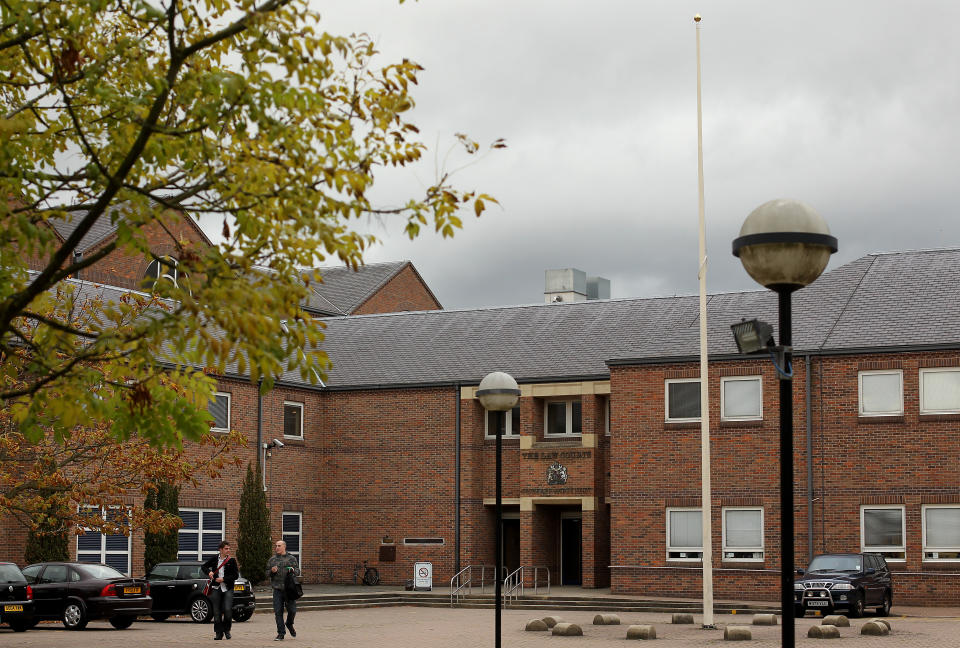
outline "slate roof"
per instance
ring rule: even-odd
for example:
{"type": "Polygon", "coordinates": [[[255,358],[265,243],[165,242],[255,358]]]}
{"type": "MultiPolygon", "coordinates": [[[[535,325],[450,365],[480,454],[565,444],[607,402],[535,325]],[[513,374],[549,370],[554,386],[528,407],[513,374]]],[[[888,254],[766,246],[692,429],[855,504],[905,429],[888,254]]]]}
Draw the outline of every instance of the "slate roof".
{"type": "MultiPolygon", "coordinates": [[[[125,218],[123,210],[126,203],[121,203],[108,206],[103,214],[82,238],[76,249],[80,252],[86,252],[105,240],[116,232],[119,224],[125,218]]],[[[79,223],[85,216],[87,212],[83,211],[69,213],[66,218],[56,218],[48,221],[60,237],[65,240],[74,232],[79,223]]],[[[193,219],[188,217],[184,220],[191,222],[204,239],[209,243],[205,233],[198,227],[193,219]]],[[[159,210],[165,209],[159,204],[151,201],[152,208],[159,210]]]]}
{"type": "MultiPolygon", "coordinates": [[[[328,318],[323,348],[334,362],[327,384],[332,388],[441,384],[459,382],[476,383],[491,370],[509,371],[519,382],[609,377],[608,362],[666,362],[699,357],[699,303],[696,295],[664,298],[626,299],[445,311],[429,311],[328,318]]],[[[856,352],[867,349],[886,350],[908,347],[960,347],[960,249],[871,254],[824,274],[817,282],[793,295],[793,345],[796,352],[856,352]]],[[[708,302],[708,343],[711,356],[734,356],[737,352],[729,324],[755,317],[777,325],[777,295],[761,290],[710,295],[708,302]]]]}
{"type": "Polygon", "coordinates": [[[398,261],[363,265],[356,270],[343,266],[317,268],[323,278],[323,282],[310,282],[311,291],[304,308],[316,314],[325,315],[347,315],[353,312],[378,290],[410,263],[409,261],[398,261]]]}

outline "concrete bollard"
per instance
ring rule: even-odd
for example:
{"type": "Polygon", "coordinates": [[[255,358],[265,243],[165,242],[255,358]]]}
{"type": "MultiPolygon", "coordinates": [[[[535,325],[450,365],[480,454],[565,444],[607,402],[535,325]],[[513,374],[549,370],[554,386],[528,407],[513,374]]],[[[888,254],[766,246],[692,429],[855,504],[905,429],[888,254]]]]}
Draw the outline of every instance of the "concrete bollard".
{"type": "Polygon", "coordinates": [[[583,632],[580,626],[574,623],[568,623],[560,622],[555,625],[552,630],[552,635],[557,636],[582,636],[583,632]]]}
{"type": "Polygon", "coordinates": [[[861,635],[881,636],[889,635],[890,629],[885,624],[871,621],[864,624],[861,628],[861,635]]]}
{"type": "Polygon", "coordinates": [[[618,615],[614,614],[596,614],[593,620],[593,625],[620,625],[621,621],[618,615]]]}
{"type": "Polygon", "coordinates": [[[693,615],[688,613],[676,613],[672,615],[671,624],[693,624],[693,615]]]}
{"type": "Polygon", "coordinates": [[[873,622],[882,624],[886,626],[888,630],[892,630],[892,627],[890,623],[887,619],[879,618],[875,618],[873,619],[869,619],[868,623],[869,622],[873,622]]]}
{"type": "Polygon", "coordinates": [[[752,634],[749,626],[726,626],[724,629],[724,640],[732,641],[743,640],[752,640],[752,634]]]}
{"type": "Polygon", "coordinates": [[[654,626],[650,625],[632,625],[628,627],[626,639],[647,640],[656,639],[656,632],[654,626]]]}
{"type": "Polygon", "coordinates": [[[774,614],[757,614],[753,616],[752,625],[775,626],[778,624],[777,620],[777,616],[774,614]]]}
{"type": "Polygon", "coordinates": [[[844,615],[829,615],[824,617],[822,621],[822,625],[832,625],[838,627],[850,627],[850,623],[848,618],[844,615]]]}
{"type": "Polygon", "coordinates": [[[548,626],[540,619],[533,619],[528,621],[525,627],[525,631],[545,631],[549,630],[548,626]]]}
{"type": "Polygon", "coordinates": [[[548,628],[552,628],[558,623],[562,622],[562,618],[558,616],[547,616],[542,618],[542,621],[546,624],[548,628]]]}
{"type": "Polygon", "coordinates": [[[840,636],[838,628],[833,625],[812,625],[808,631],[807,638],[824,639],[839,638],[840,636]]]}

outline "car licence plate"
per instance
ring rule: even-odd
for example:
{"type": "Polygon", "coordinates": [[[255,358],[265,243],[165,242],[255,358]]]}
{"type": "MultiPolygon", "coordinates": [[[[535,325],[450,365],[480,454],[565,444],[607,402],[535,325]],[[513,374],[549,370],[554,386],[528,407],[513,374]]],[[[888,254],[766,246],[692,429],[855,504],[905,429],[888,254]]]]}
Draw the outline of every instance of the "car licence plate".
{"type": "Polygon", "coordinates": [[[244,591],[244,586],[241,584],[235,584],[234,587],[234,591],[240,592],[244,591]]]}
{"type": "Polygon", "coordinates": [[[23,605],[4,605],[4,612],[23,612],[23,605]]]}
{"type": "Polygon", "coordinates": [[[825,600],[811,600],[807,601],[807,605],[813,607],[818,607],[822,606],[823,607],[828,606],[829,602],[825,600]]]}
{"type": "Polygon", "coordinates": [[[124,591],[123,589],[124,594],[138,594],[141,592],[141,588],[136,586],[134,587],[124,587],[124,591]]]}

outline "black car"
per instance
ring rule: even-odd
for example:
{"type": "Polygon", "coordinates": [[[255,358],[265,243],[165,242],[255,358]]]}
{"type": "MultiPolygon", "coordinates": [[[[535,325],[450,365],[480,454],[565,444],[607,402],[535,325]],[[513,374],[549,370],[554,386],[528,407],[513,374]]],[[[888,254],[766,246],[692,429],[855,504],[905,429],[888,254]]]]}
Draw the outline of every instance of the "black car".
{"type": "Polygon", "coordinates": [[[152,604],[149,584],[143,580],[129,577],[106,564],[86,563],[49,562],[30,565],[23,569],[23,574],[32,591],[34,603],[34,622],[49,619],[59,619],[67,629],[82,630],[91,619],[107,619],[114,628],[127,629],[138,616],[150,614],[152,604]]]}
{"type": "MultiPolygon", "coordinates": [[[[180,615],[189,614],[193,622],[204,623],[212,619],[212,605],[208,597],[202,593],[208,579],[201,569],[202,561],[178,561],[158,564],[144,577],[149,582],[153,598],[153,609],[151,614],[154,619],[161,621],[172,615],[180,615]]],[[[239,622],[247,621],[252,615],[255,609],[255,600],[251,584],[242,577],[237,579],[234,585],[233,620],[239,622]]]]}
{"type": "Polygon", "coordinates": [[[34,609],[33,592],[17,565],[12,563],[0,562],[0,622],[8,624],[15,632],[22,632],[35,624],[34,617],[34,609]]]}
{"type": "Polygon", "coordinates": [[[893,589],[890,571],[883,556],[878,553],[842,553],[816,556],[806,571],[798,569],[799,578],[795,580],[794,593],[795,614],[801,618],[807,610],[819,610],[826,614],[843,609],[852,617],[861,617],[866,607],[875,607],[879,616],[889,615],[892,605],[893,589]]]}

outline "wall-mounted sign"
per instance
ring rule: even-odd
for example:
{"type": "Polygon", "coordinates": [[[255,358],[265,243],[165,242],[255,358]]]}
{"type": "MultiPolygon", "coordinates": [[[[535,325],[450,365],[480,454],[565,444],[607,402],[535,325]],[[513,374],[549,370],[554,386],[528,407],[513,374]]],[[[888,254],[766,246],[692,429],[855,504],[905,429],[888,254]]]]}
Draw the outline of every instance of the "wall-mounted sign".
{"type": "Polygon", "coordinates": [[[568,477],[568,472],[566,468],[556,460],[547,470],[547,485],[561,485],[566,484],[568,477]]]}

